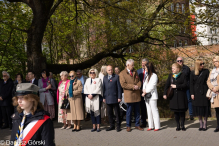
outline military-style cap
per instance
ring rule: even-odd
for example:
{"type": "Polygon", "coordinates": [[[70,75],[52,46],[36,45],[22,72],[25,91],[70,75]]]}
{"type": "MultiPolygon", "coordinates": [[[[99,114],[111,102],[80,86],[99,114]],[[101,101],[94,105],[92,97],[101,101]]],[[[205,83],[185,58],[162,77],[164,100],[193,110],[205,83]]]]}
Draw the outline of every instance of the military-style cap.
{"type": "Polygon", "coordinates": [[[16,90],[16,96],[24,95],[31,94],[36,94],[37,96],[39,89],[39,87],[31,83],[21,83],[17,85],[16,90]]]}

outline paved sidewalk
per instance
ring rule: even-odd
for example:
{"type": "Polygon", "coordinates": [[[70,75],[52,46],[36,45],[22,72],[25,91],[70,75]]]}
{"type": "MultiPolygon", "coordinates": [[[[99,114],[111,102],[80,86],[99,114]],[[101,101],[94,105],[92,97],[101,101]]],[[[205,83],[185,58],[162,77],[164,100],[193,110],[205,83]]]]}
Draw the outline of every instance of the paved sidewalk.
{"type": "MultiPolygon", "coordinates": [[[[102,125],[102,131],[98,133],[99,132],[90,132],[92,125],[91,121],[87,122],[81,122],[83,129],[79,132],[71,132],[71,130],[60,130],[61,125],[63,124],[59,124],[55,121],[54,123],[55,131],[55,141],[57,146],[124,146],[134,146],[138,145],[139,146],[143,145],[152,146],[207,146],[205,145],[212,146],[219,146],[219,132],[215,133],[213,132],[216,126],[216,120],[208,121],[208,131],[198,131],[199,125],[198,120],[193,121],[187,120],[186,125],[187,131],[176,131],[175,122],[173,119],[161,119],[161,130],[156,132],[152,131],[140,131],[133,129],[130,133],[126,132],[125,126],[125,122],[122,123],[122,128],[123,128],[121,132],[116,132],[115,130],[108,132],[105,131],[108,125],[102,125]]],[[[12,132],[7,129],[5,130],[0,130],[0,140],[6,140],[10,139],[10,133],[12,132]]]]}

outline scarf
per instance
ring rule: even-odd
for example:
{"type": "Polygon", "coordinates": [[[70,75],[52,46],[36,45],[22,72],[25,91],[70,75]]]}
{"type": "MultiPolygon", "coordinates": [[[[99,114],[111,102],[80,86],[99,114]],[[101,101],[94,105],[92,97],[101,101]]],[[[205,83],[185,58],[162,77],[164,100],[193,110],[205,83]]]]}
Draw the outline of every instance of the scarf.
{"type": "MultiPolygon", "coordinates": [[[[47,87],[47,83],[49,79],[49,77],[47,77],[47,79],[42,78],[43,86],[43,88],[46,88],[47,87]]],[[[47,92],[49,91],[44,91],[47,92]]]]}
{"type": "Polygon", "coordinates": [[[173,74],[173,78],[175,78],[175,79],[182,73],[180,72],[177,74],[173,74]]]}
{"type": "MultiPolygon", "coordinates": [[[[217,68],[214,68],[211,73],[210,75],[210,79],[211,83],[214,87],[218,86],[217,79],[218,74],[219,76],[219,72],[215,69],[217,68]]],[[[212,91],[212,94],[211,103],[214,103],[214,98],[218,95],[212,91]]]]}
{"type": "Polygon", "coordinates": [[[74,80],[70,80],[69,93],[69,98],[72,98],[73,96],[73,84],[76,78],[72,79],[74,80]]]}

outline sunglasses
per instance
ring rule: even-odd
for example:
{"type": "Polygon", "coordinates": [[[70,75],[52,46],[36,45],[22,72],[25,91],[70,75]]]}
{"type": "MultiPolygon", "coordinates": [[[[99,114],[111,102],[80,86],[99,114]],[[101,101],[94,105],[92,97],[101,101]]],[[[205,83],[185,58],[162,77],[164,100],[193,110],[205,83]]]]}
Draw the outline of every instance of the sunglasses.
{"type": "Polygon", "coordinates": [[[7,75],[3,75],[3,77],[7,77],[7,75]]]}
{"type": "Polygon", "coordinates": [[[206,63],[200,63],[200,66],[204,65],[206,63]]]}
{"type": "Polygon", "coordinates": [[[90,74],[95,74],[95,72],[90,72],[90,74]]]}
{"type": "Polygon", "coordinates": [[[70,78],[75,76],[69,76],[70,78]]]}
{"type": "Polygon", "coordinates": [[[177,62],[184,62],[181,60],[177,60],[177,62]]]}

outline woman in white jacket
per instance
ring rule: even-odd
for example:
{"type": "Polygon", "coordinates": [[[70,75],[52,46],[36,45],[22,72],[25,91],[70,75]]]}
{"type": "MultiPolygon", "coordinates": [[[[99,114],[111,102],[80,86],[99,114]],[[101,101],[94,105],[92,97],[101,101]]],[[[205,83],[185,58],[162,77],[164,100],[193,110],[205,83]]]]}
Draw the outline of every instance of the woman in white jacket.
{"type": "Polygon", "coordinates": [[[160,121],[159,114],[157,106],[158,95],[157,91],[157,87],[158,78],[155,71],[153,64],[149,62],[145,67],[145,71],[147,72],[147,75],[144,82],[143,87],[143,91],[142,96],[145,97],[145,101],[147,109],[148,118],[148,122],[149,128],[147,131],[152,131],[150,130],[154,129],[154,131],[158,131],[160,128],[160,121]],[[146,98],[145,95],[148,94],[148,93],[152,95],[150,98],[146,98]]]}

